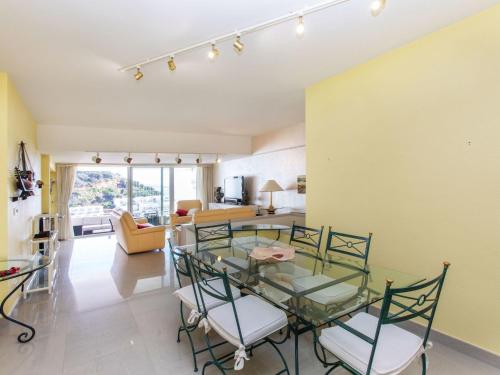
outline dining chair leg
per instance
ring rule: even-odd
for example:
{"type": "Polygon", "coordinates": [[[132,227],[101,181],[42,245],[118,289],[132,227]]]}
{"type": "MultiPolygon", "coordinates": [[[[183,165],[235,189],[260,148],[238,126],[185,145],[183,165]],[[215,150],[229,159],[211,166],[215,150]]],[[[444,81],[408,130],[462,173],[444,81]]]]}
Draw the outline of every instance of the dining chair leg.
{"type": "Polygon", "coordinates": [[[294,331],[295,352],[295,356],[294,360],[295,366],[295,375],[299,375],[300,370],[299,369],[299,337],[297,333],[295,332],[294,331]]]}
{"type": "Polygon", "coordinates": [[[178,344],[180,341],[180,335],[181,331],[185,331],[187,335],[191,348],[193,359],[194,367],[194,371],[197,372],[198,370],[196,356],[196,352],[193,341],[191,335],[191,330],[197,326],[191,327],[186,324],[186,322],[184,316],[183,306],[184,306],[183,302],[181,300],[180,305],[180,309],[181,325],[178,330],[177,339],[178,344]]]}
{"type": "Polygon", "coordinates": [[[422,368],[422,375],[426,375],[427,367],[427,360],[426,355],[424,352],[421,356],[422,368]]]}

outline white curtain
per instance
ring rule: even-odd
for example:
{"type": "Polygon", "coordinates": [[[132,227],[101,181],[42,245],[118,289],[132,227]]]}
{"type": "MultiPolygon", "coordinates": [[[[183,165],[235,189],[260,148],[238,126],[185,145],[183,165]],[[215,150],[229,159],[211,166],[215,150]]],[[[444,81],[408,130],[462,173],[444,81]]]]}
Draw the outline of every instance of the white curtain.
{"type": "Polygon", "coordinates": [[[197,168],[197,199],[201,200],[203,208],[203,210],[209,209],[208,204],[213,201],[214,192],[213,177],[213,166],[208,165],[206,166],[201,166],[197,168]]]}
{"type": "Polygon", "coordinates": [[[60,220],[59,235],[59,239],[64,240],[69,239],[73,237],[73,231],[69,209],[69,202],[72,194],[76,173],[76,168],[72,165],[57,165],[57,205],[58,213],[64,217],[60,220]]]}

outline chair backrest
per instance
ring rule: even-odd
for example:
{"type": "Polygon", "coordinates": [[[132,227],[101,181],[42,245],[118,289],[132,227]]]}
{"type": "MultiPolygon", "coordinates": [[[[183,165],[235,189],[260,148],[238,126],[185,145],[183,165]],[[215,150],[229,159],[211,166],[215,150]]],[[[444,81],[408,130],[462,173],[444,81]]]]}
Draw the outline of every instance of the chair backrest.
{"type": "Polygon", "coordinates": [[[184,277],[188,278],[189,282],[194,285],[194,277],[190,263],[190,260],[186,252],[173,246],[170,237],[168,240],[172,262],[175,270],[177,279],[180,287],[182,287],[182,283],[181,278],[184,277]]]}
{"type": "Polygon", "coordinates": [[[202,314],[206,317],[208,310],[207,311],[203,296],[207,295],[227,303],[231,303],[240,341],[242,345],[245,345],[242,334],[240,324],[231,289],[226,267],[222,268],[222,272],[216,270],[211,267],[206,265],[200,260],[194,257],[190,257],[192,267],[199,293],[201,302],[202,314]],[[217,280],[222,280],[224,291],[220,291],[212,286],[217,280]]]}
{"type": "Polygon", "coordinates": [[[325,259],[328,259],[329,253],[336,253],[353,257],[360,259],[363,263],[363,267],[355,267],[366,270],[372,236],[372,233],[369,233],[368,237],[354,235],[333,231],[330,225],[325,252],[325,259]]]}
{"type": "Polygon", "coordinates": [[[293,223],[292,229],[289,242],[291,244],[297,244],[306,245],[311,248],[315,249],[316,254],[314,255],[319,255],[319,251],[321,246],[322,235],[324,227],[323,226],[319,229],[311,228],[297,225],[293,223]]]}
{"type": "Polygon", "coordinates": [[[373,346],[367,373],[370,373],[370,371],[380,332],[381,326],[387,324],[394,324],[418,318],[422,318],[428,322],[423,340],[424,349],[427,343],[444,282],[450,263],[444,261],[442,273],[437,277],[431,280],[418,283],[416,285],[404,288],[392,288],[393,280],[387,280],[386,287],[378,324],[373,342],[373,346]]]}
{"type": "Polygon", "coordinates": [[[202,250],[209,250],[226,248],[231,247],[232,243],[233,234],[230,221],[226,223],[222,223],[209,225],[205,225],[201,226],[196,224],[194,226],[195,230],[196,246],[197,251],[202,250]]]}

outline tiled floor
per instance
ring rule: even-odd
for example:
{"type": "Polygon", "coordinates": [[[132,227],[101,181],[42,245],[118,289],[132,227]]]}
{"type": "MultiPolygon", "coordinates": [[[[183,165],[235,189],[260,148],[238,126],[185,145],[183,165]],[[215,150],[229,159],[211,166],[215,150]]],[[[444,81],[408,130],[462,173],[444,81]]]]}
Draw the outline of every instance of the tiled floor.
{"type": "MultiPolygon", "coordinates": [[[[21,301],[14,313],[18,318],[34,324],[37,332],[33,341],[27,344],[18,344],[15,337],[21,332],[17,327],[0,320],[0,374],[167,374],[184,375],[193,373],[190,350],[186,339],[177,345],[175,338],[178,325],[178,301],[171,295],[174,288],[174,273],[170,266],[168,253],[159,252],[127,256],[116,244],[114,237],[104,236],[64,242],[60,253],[60,265],[57,286],[52,296],[42,293],[32,295],[26,300],[21,301]]],[[[499,370],[435,343],[430,355],[430,374],[499,374],[499,370]]],[[[273,374],[276,369],[276,355],[265,346],[257,350],[240,374],[273,374]]],[[[302,374],[323,374],[324,370],[314,357],[310,335],[303,335],[300,354],[302,374]]],[[[292,366],[292,345],[288,342],[281,346],[290,366],[292,366]]],[[[420,364],[405,370],[404,375],[420,374],[420,364]]],[[[206,373],[217,374],[216,370],[212,369],[206,373]]],[[[207,356],[199,358],[202,365],[207,356]]],[[[334,374],[346,374],[341,369],[334,374]]],[[[202,339],[200,331],[197,336],[202,339]]]]}

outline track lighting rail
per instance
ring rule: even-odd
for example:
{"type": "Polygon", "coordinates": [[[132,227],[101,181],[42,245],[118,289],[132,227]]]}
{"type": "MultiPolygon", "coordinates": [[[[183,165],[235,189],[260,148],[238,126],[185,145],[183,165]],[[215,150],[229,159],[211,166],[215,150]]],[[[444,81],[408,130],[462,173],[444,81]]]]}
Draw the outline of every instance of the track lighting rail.
{"type": "Polygon", "coordinates": [[[119,71],[124,72],[135,69],[139,69],[143,66],[161,61],[172,59],[176,56],[197,50],[203,48],[210,48],[212,45],[230,40],[262,30],[267,29],[285,22],[298,19],[306,15],[315,13],[353,0],[328,0],[311,6],[307,6],[300,10],[293,12],[244,28],[212,38],[175,50],[153,57],[148,58],[132,64],[119,68],[119,71]]]}

